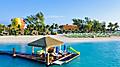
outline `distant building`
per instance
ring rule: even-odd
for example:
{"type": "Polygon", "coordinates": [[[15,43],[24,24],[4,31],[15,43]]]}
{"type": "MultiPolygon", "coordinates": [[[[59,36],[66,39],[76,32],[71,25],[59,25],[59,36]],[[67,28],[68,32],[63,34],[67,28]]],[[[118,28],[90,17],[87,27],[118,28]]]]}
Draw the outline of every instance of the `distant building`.
{"type": "Polygon", "coordinates": [[[70,31],[80,30],[78,29],[80,28],[76,25],[71,25],[65,24],[67,25],[63,25],[63,30],[70,31]]]}

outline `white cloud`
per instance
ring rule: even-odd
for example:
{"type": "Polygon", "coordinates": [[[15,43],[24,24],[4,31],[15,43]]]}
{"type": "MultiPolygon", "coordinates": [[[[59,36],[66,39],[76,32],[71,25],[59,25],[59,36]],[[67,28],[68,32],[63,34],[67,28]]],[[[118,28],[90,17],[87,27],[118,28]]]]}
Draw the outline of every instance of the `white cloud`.
{"type": "Polygon", "coordinates": [[[54,16],[47,16],[46,19],[58,19],[65,18],[65,16],[56,16],[52,15],[54,16]]]}

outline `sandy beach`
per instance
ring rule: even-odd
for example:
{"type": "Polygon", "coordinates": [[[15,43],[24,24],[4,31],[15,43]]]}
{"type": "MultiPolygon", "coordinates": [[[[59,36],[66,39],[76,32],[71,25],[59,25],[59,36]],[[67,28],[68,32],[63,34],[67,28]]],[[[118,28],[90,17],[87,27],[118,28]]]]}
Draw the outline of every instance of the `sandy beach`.
{"type": "MultiPolygon", "coordinates": [[[[111,37],[104,37],[90,38],[68,38],[62,35],[46,35],[52,37],[67,43],[72,42],[94,42],[98,41],[96,42],[101,41],[120,41],[120,37],[113,36],[111,37]]],[[[0,36],[0,43],[28,43],[36,40],[45,36],[40,35],[38,36],[0,36]]]]}

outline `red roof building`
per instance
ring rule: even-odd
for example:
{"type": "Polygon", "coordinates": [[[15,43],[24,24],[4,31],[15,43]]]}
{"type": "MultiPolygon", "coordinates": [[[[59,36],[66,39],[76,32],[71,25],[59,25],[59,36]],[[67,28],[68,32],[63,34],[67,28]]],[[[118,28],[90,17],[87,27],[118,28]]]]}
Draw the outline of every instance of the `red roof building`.
{"type": "Polygon", "coordinates": [[[71,25],[65,24],[67,25],[63,25],[63,30],[74,31],[79,29],[80,28],[76,25],[71,25]]]}

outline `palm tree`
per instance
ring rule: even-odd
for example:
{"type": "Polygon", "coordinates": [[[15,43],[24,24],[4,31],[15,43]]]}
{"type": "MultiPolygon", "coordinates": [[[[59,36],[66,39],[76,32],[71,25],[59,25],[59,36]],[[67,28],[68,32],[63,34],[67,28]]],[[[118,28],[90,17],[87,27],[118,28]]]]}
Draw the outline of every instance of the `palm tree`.
{"type": "Polygon", "coordinates": [[[118,30],[119,26],[118,23],[115,23],[113,29],[114,32],[118,30]]]}
{"type": "Polygon", "coordinates": [[[91,21],[89,17],[85,17],[85,21],[86,23],[90,21],[91,21]]]}
{"type": "Polygon", "coordinates": [[[46,29],[49,29],[50,25],[46,25],[46,29]]]}
{"type": "Polygon", "coordinates": [[[48,29],[50,29],[50,25],[46,25],[45,28],[45,32],[48,34],[50,34],[50,30],[48,29]]]}
{"type": "Polygon", "coordinates": [[[110,32],[114,31],[113,30],[113,26],[114,26],[110,21],[108,27],[110,32]]]}
{"type": "Polygon", "coordinates": [[[17,35],[17,30],[14,29],[16,28],[12,28],[11,31],[12,35],[17,35]]]}
{"type": "Polygon", "coordinates": [[[63,25],[60,25],[59,28],[62,29],[63,29],[63,25]]]}
{"type": "Polygon", "coordinates": [[[55,29],[55,24],[54,22],[51,26],[51,29],[55,29]]]}
{"type": "Polygon", "coordinates": [[[81,25],[78,21],[81,19],[72,19],[73,23],[73,25],[81,26],[79,25],[81,25]]]}
{"type": "Polygon", "coordinates": [[[11,32],[11,26],[13,25],[10,24],[7,26],[8,28],[9,35],[13,34],[11,32]]]}
{"type": "Polygon", "coordinates": [[[85,28],[86,27],[87,32],[92,32],[92,28],[93,24],[92,21],[90,21],[86,24],[85,28]]]}
{"type": "Polygon", "coordinates": [[[35,16],[31,15],[29,16],[28,16],[25,18],[24,19],[25,23],[28,24],[34,24],[35,22],[35,16]]]}
{"type": "Polygon", "coordinates": [[[104,22],[102,23],[101,24],[101,30],[104,34],[106,31],[106,23],[104,22]]]}
{"type": "Polygon", "coordinates": [[[72,19],[73,23],[73,25],[77,25],[78,26],[80,31],[83,31],[84,27],[84,20],[78,19],[72,19]]]}
{"type": "Polygon", "coordinates": [[[34,29],[40,32],[44,32],[45,29],[43,28],[45,28],[44,17],[43,13],[41,12],[37,13],[36,15],[32,15],[28,16],[24,19],[26,24],[31,26],[31,24],[34,25],[34,29]],[[42,27],[41,28],[41,26],[42,26],[42,27]]]}
{"type": "Polygon", "coordinates": [[[99,22],[97,20],[93,20],[93,23],[92,30],[95,32],[99,31],[97,30],[98,28],[97,27],[99,26],[97,26],[99,22]]]}
{"type": "Polygon", "coordinates": [[[44,16],[42,12],[40,12],[36,14],[37,22],[36,21],[37,25],[42,25],[42,30],[45,26],[44,20],[44,16]]]}
{"type": "Polygon", "coordinates": [[[0,33],[2,33],[3,29],[3,24],[0,24],[0,33]]]}
{"type": "Polygon", "coordinates": [[[58,29],[59,28],[58,24],[55,24],[55,29],[58,29]]]}
{"type": "Polygon", "coordinates": [[[73,23],[73,25],[77,25],[79,27],[79,31],[84,32],[97,32],[95,33],[100,32],[105,32],[106,30],[106,23],[105,22],[101,23],[97,20],[91,20],[91,19],[87,17],[86,16],[84,20],[80,19],[72,19],[73,23]]]}
{"type": "Polygon", "coordinates": [[[92,30],[97,33],[97,32],[101,31],[102,27],[101,23],[99,21],[95,20],[91,21],[93,22],[93,25],[92,30]]]}
{"type": "Polygon", "coordinates": [[[27,28],[25,28],[24,31],[24,35],[30,35],[30,30],[27,28]]]}
{"type": "Polygon", "coordinates": [[[60,28],[60,32],[63,33],[64,33],[63,29],[63,25],[60,25],[59,28],[60,28]]]}

